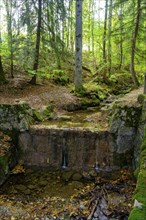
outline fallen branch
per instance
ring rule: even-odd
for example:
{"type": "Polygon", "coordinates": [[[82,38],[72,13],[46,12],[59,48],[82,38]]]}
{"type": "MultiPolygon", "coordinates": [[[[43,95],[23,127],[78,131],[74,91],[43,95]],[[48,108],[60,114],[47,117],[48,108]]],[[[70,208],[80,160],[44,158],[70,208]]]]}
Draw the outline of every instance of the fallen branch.
{"type": "Polygon", "coordinates": [[[97,207],[98,201],[99,203],[99,197],[95,202],[95,204],[90,214],[87,219],[87,220],[91,220],[94,213],[97,207]]]}

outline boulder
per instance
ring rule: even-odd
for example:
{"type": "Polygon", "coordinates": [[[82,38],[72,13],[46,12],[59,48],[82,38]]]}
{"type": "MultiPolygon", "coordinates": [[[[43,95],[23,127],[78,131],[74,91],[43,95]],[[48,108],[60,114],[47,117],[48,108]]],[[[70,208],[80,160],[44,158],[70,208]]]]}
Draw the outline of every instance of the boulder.
{"type": "Polygon", "coordinates": [[[31,108],[30,108],[28,104],[24,103],[19,103],[21,104],[12,104],[14,105],[6,104],[0,104],[0,129],[6,131],[10,131],[15,130],[20,131],[24,131],[29,129],[29,125],[34,121],[33,117],[33,113],[31,108]]]}
{"type": "Polygon", "coordinates": [[[122,103],[118,103],[113,106],[113,114],[110,123],[110,132],[112,136],[112,141],[113,161],[114,165],[118,165],[119,167],[128,166],[129,166],[131,163],[134,169],[136,167],[139,154],[140,145],[141,141],[141,135],[140,137],[139,127],[141,119],[142,111],[142,106],[140,105],[134,105],[136,106],[130,105],[125,105],[122,103]]]}

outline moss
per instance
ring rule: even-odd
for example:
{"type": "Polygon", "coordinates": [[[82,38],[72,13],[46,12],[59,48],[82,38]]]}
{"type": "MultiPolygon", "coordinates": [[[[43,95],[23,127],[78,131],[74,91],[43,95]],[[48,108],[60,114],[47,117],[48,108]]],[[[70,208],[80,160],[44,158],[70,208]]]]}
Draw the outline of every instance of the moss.
{"type": "Polygon", "coordinates": [[[44,118],[42,114],[35,109],[33,109],[33,117],[35,121],[43,121],[44,118]]]}
{"type": "Polygon", "coordinates": [[[139,167],[138,167],[136,172],[137,178],[137,183],[133,198],[134,200],[135,198],[138,202],[142,203],[142,209],[140,209],[136,207],[131,211],[129,218],[129,220],[145,220],[146,218],[146,184],[146,131],[145,129],[145,134],[143,142],[141,146],[141,152],[139,162],[139,167]]]}
{"type": "Polygon", "coordinates": [[[129,220],[146,220],[146,209],[144,210],[145,209],[134,208],[131,213],[128,219],[129,220]]]}
{"type": "Polygon", "coordinates": [[[91,99],[92,98],[82,97],[84,98],[80,98],[80,102],[81,102],[82,109],[87,109],[89,107],[94,107],[99,106],[100,102],[100,100],[96,98],[95,97],[91,99]]]}
{"type": "Polygon", "coordinates": [[[53,70],[53,71],[50,75],[50,77],[55,83],[60,84],[64,86],[65,84],[66,86],[69,81],[69,78],[66,71],[64,70],[59,70],[61,69],[57,70],[53,70]]]}
{"type": "Polygon", "coordinates": [[[144,101],[146,98],[146,94],[142,94],[138,95],[137,101],[141,104],[145,102],[144,101]]]}

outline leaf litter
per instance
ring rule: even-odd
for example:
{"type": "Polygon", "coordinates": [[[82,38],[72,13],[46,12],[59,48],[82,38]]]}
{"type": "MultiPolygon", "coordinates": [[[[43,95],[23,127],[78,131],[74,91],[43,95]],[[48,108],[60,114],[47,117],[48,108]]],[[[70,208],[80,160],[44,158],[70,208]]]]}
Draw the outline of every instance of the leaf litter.
{"type": "Polygon", "coordinates": [[[99,218],[100,219],[127,219],[132,207],[132,195],[135,188],[135,183],[130,170],[122,170],[112,174],[112,178],[107,177],[105,174],[101,174],[96,177],[94,181],[85,181],[80,185],[69,182],[64,182],[59,175],[60,175],[60,171],[51,171],[47,173],[43,171],[22,170],[18,168],[19,172],[11,175],[7,182],[0,188],[0,219],[7,220],[11,219],[14,220],[22,220],[20,219],[31,220],[38,219],[43,220],[64,219],[68,220],[87,219],[87,220],[99,218]]]}

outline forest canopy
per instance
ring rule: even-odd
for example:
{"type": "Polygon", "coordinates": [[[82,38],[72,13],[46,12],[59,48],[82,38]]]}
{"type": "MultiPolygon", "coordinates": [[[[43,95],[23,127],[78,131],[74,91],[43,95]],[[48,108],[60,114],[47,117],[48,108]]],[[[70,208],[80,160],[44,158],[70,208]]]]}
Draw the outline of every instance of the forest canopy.
{"type": "Polygon", "coordinates": [[[0,76],[0,81],[4,82],[6,73],[15,78],[16,70],[20,70],[28,73],[32,75],[32,83],[36,83],[36,75],[50,75],[55,70],[65,70],[68,65],[75,65],[75,55],[78,48],[75,47],[76,37],[76,27],[77,7],[75,3],[82,3],[82,64],[80,64],[90,70],[94,74],[102,75],[106,78],[113,76],[116,71],[124,71],[131,72],[133,83],[138,87],[140,78],[146,69],[146,34],[145,30],[146,26],[146,4],[145,0],[135,0],[131,1],[123,0],[75,0],[35,0],[0,0],[0,76]]]}

